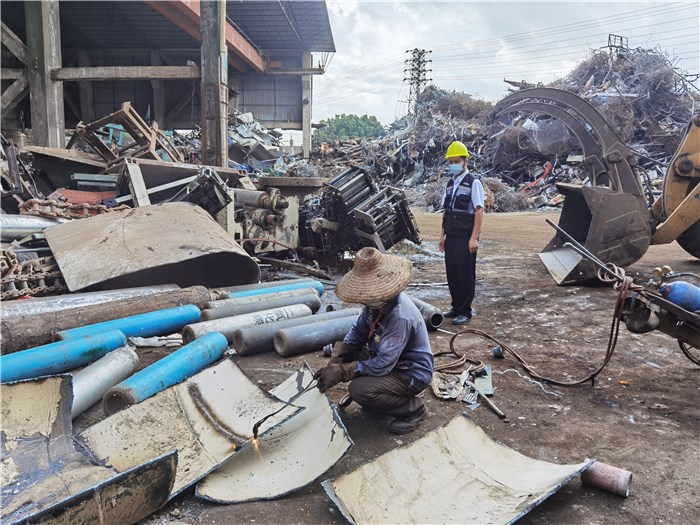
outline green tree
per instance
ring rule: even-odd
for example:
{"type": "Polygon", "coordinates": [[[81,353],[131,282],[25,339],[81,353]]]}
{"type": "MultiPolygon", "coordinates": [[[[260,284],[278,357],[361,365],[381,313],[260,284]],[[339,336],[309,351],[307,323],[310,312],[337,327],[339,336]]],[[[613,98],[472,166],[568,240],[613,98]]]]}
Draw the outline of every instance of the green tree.
{"type": "Polygon", "coordinates": [[[319,142],[328,142],[336,140],[346,140],[358,138],[376,138],[384,132],[384,128],[375,116],[364,115],[360,116],[353,114],[342,114],[319,122],[325,126],[315,131],[314,135],[314,139],[319,142]]]}

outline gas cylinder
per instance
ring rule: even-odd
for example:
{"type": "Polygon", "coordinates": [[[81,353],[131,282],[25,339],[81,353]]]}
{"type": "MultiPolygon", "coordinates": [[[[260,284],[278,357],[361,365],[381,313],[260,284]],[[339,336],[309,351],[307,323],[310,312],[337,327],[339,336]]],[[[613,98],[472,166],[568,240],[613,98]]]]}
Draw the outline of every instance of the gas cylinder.
{"type": "Polygon", "coordinates": [[[691,312],[700,311],[700,287],[684,281],[676,281],[664,284],[658,289],[662,296],[671,302],[691,312]]]}

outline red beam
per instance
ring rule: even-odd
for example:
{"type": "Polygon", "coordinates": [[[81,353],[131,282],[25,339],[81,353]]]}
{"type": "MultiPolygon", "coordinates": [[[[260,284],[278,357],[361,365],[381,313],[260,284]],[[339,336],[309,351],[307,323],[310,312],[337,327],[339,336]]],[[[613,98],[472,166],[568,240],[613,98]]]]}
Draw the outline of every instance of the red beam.
{"type": "MultiPolygon", "coordinates": [[[[143,0],[147,5],[161,14],[191,36],[201,42],[200,25],[200,0],[173,0],[169,1],[151,0],[143,0]]],[[[229,51],[228,55],[230,65],[241,71],[252,69],[259,72],[265,71],[266,67],[265,59],[234,27],[226,23],[226,42],[229,51]]]]}

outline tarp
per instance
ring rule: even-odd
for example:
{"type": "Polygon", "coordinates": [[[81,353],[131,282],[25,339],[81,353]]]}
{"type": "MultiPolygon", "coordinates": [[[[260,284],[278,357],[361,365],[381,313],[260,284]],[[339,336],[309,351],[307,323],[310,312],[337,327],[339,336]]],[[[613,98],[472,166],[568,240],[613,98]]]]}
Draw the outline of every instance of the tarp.
{"type": "MultiPolygon", "coordinates": [[[[223,503],[239,503],[247,501],[275,499],[313,482],[344,456],[353,444],[334,406],[327,397],[315,387],[293,400],[293,405],[305,408],[301,413],[277,426],[268,434],[259,439],[258,448],[248,448],[235,455],[224,465],[210,474],[198,484],[196,495],[202,498],[223,503]]],[[[306,365],[269,393],[288,402],[306,388],[313,380],[313,371],[306,365]]]]}
{"type": "Polygon", "coordinates": [[[593,460],[571,465],[560,465],[529,458],[493,440],[465,415],[460,415],[441,427],[410,444],[391,451],[345,475],[323,483],[324,489],[350,522],[359,524],[380,523],[450,523],[509,524],[517,520],[594,462],[593,460]]]}

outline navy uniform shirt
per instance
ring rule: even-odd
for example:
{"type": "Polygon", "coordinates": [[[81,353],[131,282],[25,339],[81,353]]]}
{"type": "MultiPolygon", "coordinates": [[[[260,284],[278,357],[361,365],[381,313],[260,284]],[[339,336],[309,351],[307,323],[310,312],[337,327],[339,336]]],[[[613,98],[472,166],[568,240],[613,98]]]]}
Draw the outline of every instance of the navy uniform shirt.
{"type": "Polygon", "coordinates": [[[370,333],[377,311],[365,306],[356,322],[344,339],[345,344],[355,347],[369,346],[371,358],[358,362],[357,369],[362,375],[373,376],[385,376],[395,369],[407,372],[411,378],[411,387],[417,384],[426,386],[431,382],[433,371],[433,357],[424,320],[419,310],[406,294],[400,293],[387,307],[384,317],[377,323],[370,341],[370,333]]]}

